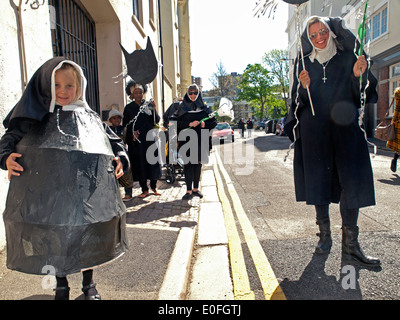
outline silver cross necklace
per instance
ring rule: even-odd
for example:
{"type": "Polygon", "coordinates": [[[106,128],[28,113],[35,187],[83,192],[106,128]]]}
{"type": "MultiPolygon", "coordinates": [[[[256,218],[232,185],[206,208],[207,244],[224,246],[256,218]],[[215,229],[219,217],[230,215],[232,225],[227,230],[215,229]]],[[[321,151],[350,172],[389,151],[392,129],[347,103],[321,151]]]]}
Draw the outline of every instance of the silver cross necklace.
{"type": "Polygon", "coordinates": [[[323,68],[323,76],[322,80],[323,80],[325,84],[327,79],[326,76],[326,68],[329,63],[331,59],[329,60],[325,63],[325,66],[322,62],[321,64],[323,68]]]}

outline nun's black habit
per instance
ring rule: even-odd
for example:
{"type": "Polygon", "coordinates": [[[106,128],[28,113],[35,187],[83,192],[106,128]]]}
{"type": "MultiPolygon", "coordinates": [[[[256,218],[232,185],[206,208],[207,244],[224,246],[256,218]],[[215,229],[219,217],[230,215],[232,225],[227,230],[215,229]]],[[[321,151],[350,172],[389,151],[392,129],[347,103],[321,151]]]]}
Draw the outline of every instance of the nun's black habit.
{"type": "Polygon", "coordinates": [[[125,106],[123,117],[123,126],[127,128],[126,139],[131,166],[133,180],[136,181],[157,180],[161,178],[161,170],[160,157],[158,145],[158,139],[154,130],[154,126],[160,121],[160,117],[154,107],[152,112],[147,106],[149,104],[143,100],[140,106],[134,101],[125,106]],[[139,130],[139,136],[140,142],[137,140],[133,141],[133,131],[139,130]],[[156,147],[151,155],[152,160],[147,158],[147,153],[150,147],[156,147]],[[141,106],[143,107],[141,111],[141,106]]]}
{"type": "Polygon", "coordinates": [[[124,165],[124,170],[128,169],[129,163],[123,143],[110,129],[107,133],[98,115],[87,106],[85,99],[86,80],[80,67],[60,56],[49,60],[40,67],[31,79],[21,99],[3,122],[7,130],[0,142],[0,158],[1,168],[6,170],[6,159],[13,151],[22,154],[18,161],[24,169],[20,176],[11,176],[4,217],[7,245],[7,267],[22,272],[41,275],[45,266],[53,266],[57,276],[63,276],[110,261],[126,251],[125,209],[114,173],[113,159],[117,154],[124,165]],[[55,71],[65,62],[74,65],[81,82],[77,101],[63,108],[55,103],[55,92],[54,77],[55,71]]]}
{"type": "MultiPolygon", "coordinates": [[[[326,64],[325,83],[324,80],[323,66],[315,59],[313,63],[309,58],[312,46],[308,39],[307,30],[303,34],[302,41],[305,57],[305,68],[308,72],[311,80],[310,91],[315,113],[313,117],[307,91],[300,84],[298,89],[298,74],[303,70],[302,59],[297,59],[294,69],[294,81],[292,89],[292,102],[289,115],[285,129],[292,141],[295,140],[294,173],[296,200],[305,202],[312,205],[325,205],[332,202],[339,203],[342,191],[349,210],[375,204],[373,176],[367,143],[358,122],[360,99],[359,78],[354,77],[353,68],[356,61],[356,57],[353,52],[355,44],[355,38],[349,30],[343,28],[343,21],[338,18],[331,18],[326,21],[343,49],[337,48],[337,54],[326,64]],[[297,124],[294,136],[292,129],[297,124]]],[[[367,92],[367,102],[376,102],[376,79],[369,73],[369,88],[367,92]]]]}
{"type": "Polygon", "coordinates": [[[180,155],[185,164],[190,163],[195,164],[200,163],[204,164],[208,163],[208,160],[210,148],[210,130],[214,129],[218,123],[214,116],[204,121],[205,123],[205,127],[202,135],[202,131],[201,124],[191,129],[189,124],[194,121],[200,121],[209,117],[212,112],[212,110],[205,105],[202,99],[201,92],[198,92],[198,98],[193,102],[186,93],[181,104],[175,113],[170,119],[177,122],[178,144],[180,155]],[[198,139],[191,139],[195,137],[198,139]],[[193,132],[196,135],[192,135],[193,132]]]}

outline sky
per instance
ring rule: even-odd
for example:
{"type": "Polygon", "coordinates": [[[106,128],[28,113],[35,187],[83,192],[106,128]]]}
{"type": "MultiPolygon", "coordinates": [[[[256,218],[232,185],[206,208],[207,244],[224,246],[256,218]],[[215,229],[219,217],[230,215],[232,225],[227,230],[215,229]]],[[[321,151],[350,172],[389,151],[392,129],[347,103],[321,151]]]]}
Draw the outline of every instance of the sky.
{"type": "Polygon", "coordinates": [[[193,76],[202,78],[204,90],[213,89],[209,79],[217,70],[217,66],[221,61],[227,73],[236,72],[242,74],[248,64],[261,63],[263,55],[273,49],[287,49],[288,43],[288,38],[285,32],[288,18],[288,4],[282,1],[278,6],[274,19],[268,17],[268,12],[259,18],[253,16],[256,0],[190,0],[189,5],[192,71],[193,76]]]}

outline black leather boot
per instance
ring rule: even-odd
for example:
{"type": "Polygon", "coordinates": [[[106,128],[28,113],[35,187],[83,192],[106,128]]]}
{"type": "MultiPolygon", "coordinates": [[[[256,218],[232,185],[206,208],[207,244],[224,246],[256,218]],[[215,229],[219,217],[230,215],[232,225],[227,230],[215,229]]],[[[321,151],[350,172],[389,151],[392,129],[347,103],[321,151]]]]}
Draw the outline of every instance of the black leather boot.
{"type": "Polygon", "coordinates": [[[330,226],[330,222],[329,218],[325,219],[317,220],[316,224],[320,227],[319,228],[320,232],[316,235],[320,237],[320,238],[314,253],[321,254],[326,254],[330,252],[332,246],[332,242],[330,226]]]}
{"type": "Polygon", "coordinates": [[[101,296],[99,294],[96,289],[96,284],[94,283],[92,283],[86,286],[83,286],[82,290],[83,294],[84,292],[85,300],[101,300],[101,296]]]}
{"type": "Polygon", "coordinates": [[[342,226],[342,254],[349,257],[366,266],[373,267],[377,267],[381,264],[379,259],[365,255],[360,247],[358,240],[359,228],[357,227],[350,227],[342,226]]]}
{"type": "Polygon", "coordinates": [[[390,168],[392,172],[396,172],[397,168],[397,158],[393,158],[391,162],[391,164],[390,168]]]}
{"type": "Polygon", "coordinates": [[[55,300],[69,300],[69,296],[70,288],[68,287],[55,287],[57,288],[53,289],[55,292],[55,300]]]}

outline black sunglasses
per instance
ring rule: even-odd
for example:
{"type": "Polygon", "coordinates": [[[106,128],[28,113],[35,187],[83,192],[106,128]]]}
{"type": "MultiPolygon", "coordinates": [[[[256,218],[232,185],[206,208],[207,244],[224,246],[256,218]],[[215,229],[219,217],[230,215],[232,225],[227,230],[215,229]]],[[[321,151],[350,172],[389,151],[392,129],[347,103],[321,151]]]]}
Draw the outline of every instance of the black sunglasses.
{"type": "Polygon", "coordinates": [[[198,95],[198,92],[189,92],[188,95],[198,95]]]}

